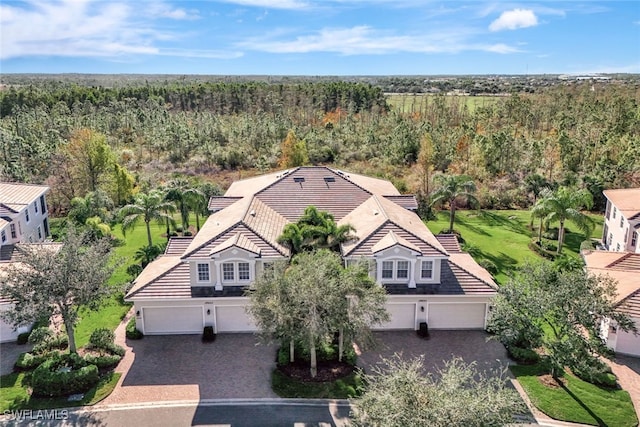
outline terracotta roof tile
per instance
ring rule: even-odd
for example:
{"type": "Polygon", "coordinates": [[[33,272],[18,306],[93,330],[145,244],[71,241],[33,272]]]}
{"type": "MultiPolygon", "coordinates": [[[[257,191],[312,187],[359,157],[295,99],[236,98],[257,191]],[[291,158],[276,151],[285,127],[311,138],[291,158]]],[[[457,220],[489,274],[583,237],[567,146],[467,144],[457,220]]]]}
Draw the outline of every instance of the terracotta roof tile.
{"type": "Polygon", "coordinates": [[[214,196],[209,199],[208,205],[208,210],[211,212],[216,212],[225,208],[229,206],[243,197],[234,197],[218,196],[214,196]]]}
{"type": "Polygon", "coordinates": [[[177,256],[182,255],[192,242],[193,237],[181,236],[177,236],[175,237],[171,237],[165,249],[164,255],[177,256]]]}
{"type": "Polygon", "coordinates": [[[220,244],[214,247],[209,254],[209,256],[219,253],[234,246],[255,254],[259,256],[261,253],[261,249],[244,234],[236,233],[220,244]]]}
{"type": "Polygon", "coordinates": [[[629,298],[640,290],[640,254],[632,253],[601,251],[585,251],[582,253],[588,272],[595,275],[608,275],[617,282],[617,302],[620,308],[626,310],[640,310],[640,304],[636,308],[635,303],[640,303],[640,299],[636,296],[633,298],[629,298]],[[625,307],[622,306],[624,302],[625,307]]]}
{"type": "Polygon", "coordinates": [[[415,195],[384,195],[383,197],[401,206],[406,209],[413,211],[417,210],[418,204],[415,195]]]}
{"type": "Polygon", "coordinates": [[[18,183],[14,183],[0,182],[0,203],[7,205],[25,205],[33,202],[38,199],[41,195],[46,194],[49,190],[48,186],[37,185],[18,183]]]}
{"type": "Polygon", "coordinates": [[[622,212],[625,218],[629,219],[639,214],[640,214],[640,188],[632,188],[628,189],[617,189],[605,190],[603,193],[606,197],[618,210],[622,212]]]}
{"type": "Polygon", "coordinates": [[[189,264],[181,261],[180,257],[170,256],[161,256],[147,265],[140,275],[135,280],[133,286],[129,291],[125,298],[138,297],[155,297],[159,298],[174,297],[190,297],[190,281],[189,264]]]}
{"type": "Polygon", "coordinates": [[[420,249],[415,245],[405,239],[397,235],[390,229],[387,234],[374,245],[371,249],[372,253],[374,254],[389,248],[395,245],[399,245],[416,252],[421,253],[420,249]]]}
{"type": "Polygon", "coordinates": [[[461,253],[463,252],[461,248],[456,235],[452,234],[439,234],[434,236],[441,244],[449,254],[456,253],[461,253]]]}

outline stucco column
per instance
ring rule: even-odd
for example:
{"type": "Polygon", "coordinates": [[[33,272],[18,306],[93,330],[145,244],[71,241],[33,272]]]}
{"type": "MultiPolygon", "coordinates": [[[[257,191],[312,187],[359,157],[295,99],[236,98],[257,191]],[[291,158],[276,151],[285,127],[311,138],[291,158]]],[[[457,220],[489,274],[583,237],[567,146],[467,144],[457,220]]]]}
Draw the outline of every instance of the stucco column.
{"type": "Polygon", "coordinates": [[[416,288],[415,273],[416,260],[415,258],[410,260],[409,279],[409,288],[416,288]]]}
{"type": "Polygon", "coordinates": [[[222,282],[222,272],[221,263],[215,260],[214,265],[215,265],[216,277],[215,290],[219,291],[223,291],[222,282]]]}

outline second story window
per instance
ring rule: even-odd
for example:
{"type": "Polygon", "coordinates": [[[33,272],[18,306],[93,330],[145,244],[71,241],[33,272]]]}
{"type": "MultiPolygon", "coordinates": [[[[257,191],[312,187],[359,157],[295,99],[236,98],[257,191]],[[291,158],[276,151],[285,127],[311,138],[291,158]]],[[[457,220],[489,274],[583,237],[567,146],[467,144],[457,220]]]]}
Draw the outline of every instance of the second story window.
{"type": "Polygon", "coordinates": [[[621,229],[624,225],[624,217],[621,216],[620,221],[620,227],[621,229]]]}
{"type": "Polygon", "coordinates": [[[38,201],[34,202],[34,210],[37,215],[38,211],[38,202],[36,202],[38,201]]]}
{"type": "Polygon", "coordinates": [[[10,230],[12,239],[16,239],[17,237],[16,229],[15,224],[10,224],[10,230]]]}
{"type": "Polygon", "coordinates": [[[197,266],[197,271],[198,281],[201,282],[209,282],[210,280],[209,265],[208,263],[198,263],[197,266]]]}
{"type": "Polygon", "coordinates": [[[631,245],[633,247],[635,247],[637,242],[637,233],[633,232],[632,234],[631,245]]]}
{"type": "Polygon", "coordinates": [[[393,262],[391,261],[383,261],[382,266],[382,278],[385,279],[389,279],[393,278],[393,262]]]}
{"type": "Polygon", "coordinates": [[[615,220],[616,217],[617,209],[614,205],[613,209],[613,213],[612,216],[615,220]]]}
{"type": "Polygon", "coordinates": [[[0,234],[1,234],[1,239],[2,243],[5,243],[7,239],[6,237],[6,233],[3,229],[0,234]]]}
{"type": "Polygon", "coordinates": [[[224,282],[247,282],[251,279],[250,266],[249,262],[226,262],[222,264],[222,278],[224,282]]]}
{"type": "Polygon", "coordinates": [[[46,207],[45,197],[44,195],[39,197],[41,198],[40,199],[41,211],[43,214],[47,212],[46,207]]]}
{"type": "Polygon", "coordinates": [[[421,278],[424,279],[431,279],[433,276],[433,261],[422,261],[421,266],[421,278]]]}
{"type": "Polygon", "coordinates": [[[405,280],[409,278],[409,267],[410,263],[406,260],[391,260],[389,261],[382,261],[382,265],[381,276],[382,279],[397,280],[405,280]]]}
{"type": "Polygon", "coordinates": [[[41,240],[42,240],[42,231],[40,226],[38,226],[37,229],[38,239],[41,240]]]}
{"type": "Polygon", "coordinates": [[[27,205],[25,212],[25,216],[27,224],[29,221],[30,223],[29,207],[27,205]]]}

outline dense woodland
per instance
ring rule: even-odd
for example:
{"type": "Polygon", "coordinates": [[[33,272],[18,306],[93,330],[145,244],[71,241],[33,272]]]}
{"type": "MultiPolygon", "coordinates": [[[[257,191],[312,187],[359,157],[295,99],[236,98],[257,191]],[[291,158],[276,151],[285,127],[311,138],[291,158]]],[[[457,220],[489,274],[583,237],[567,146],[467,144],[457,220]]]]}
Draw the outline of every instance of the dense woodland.
{"type": "Polygon", "coordinates": [[[424,102],[408,111],[389,106],[383,86],[364,81],[314,80],[266,80],[206,81],[195,79],[149,80],[141,76],[124,84],[106,86],[47,78],[4,81],[0,95],[0,173],[1,179],[50,184],[54,210],[67,211],[73,198],[100,189],[106,191],[116,204],[126,204],[139,187],[155,187],[181,174],[225,186],[233,179],[299,163],[324,164],[391,179],[401,191],[429,194],[431,178],[438,173],[470,175],[479,185],[478,199],[485,208],[529,207],[535,197],[524,184],[527,177],[537,174],[553,184],[584,186],[596,196],[596,208],[602,208],[602,188],[640,186],[640,85],[637,80],[577,81],[538,86],[535,90],[516,91],[481,105],[468,103],[470,97],[425,94],[424,102]]]}

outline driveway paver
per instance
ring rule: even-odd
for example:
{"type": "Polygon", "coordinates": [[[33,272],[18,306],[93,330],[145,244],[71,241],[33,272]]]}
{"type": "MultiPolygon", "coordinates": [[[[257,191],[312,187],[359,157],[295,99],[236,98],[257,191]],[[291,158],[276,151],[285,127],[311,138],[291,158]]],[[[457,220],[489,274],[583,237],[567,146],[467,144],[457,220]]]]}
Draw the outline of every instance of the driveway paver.
{"type": "Polygon", "coordinates": [[[614,360],[608,361],[607,362],[611,367],[613,372],[618,378],[618,382],[623,389],[629,392],[631,398],[635,408],[637,416],[640,420],[640,358],[628,356],[617,355],[614,360]]]}

